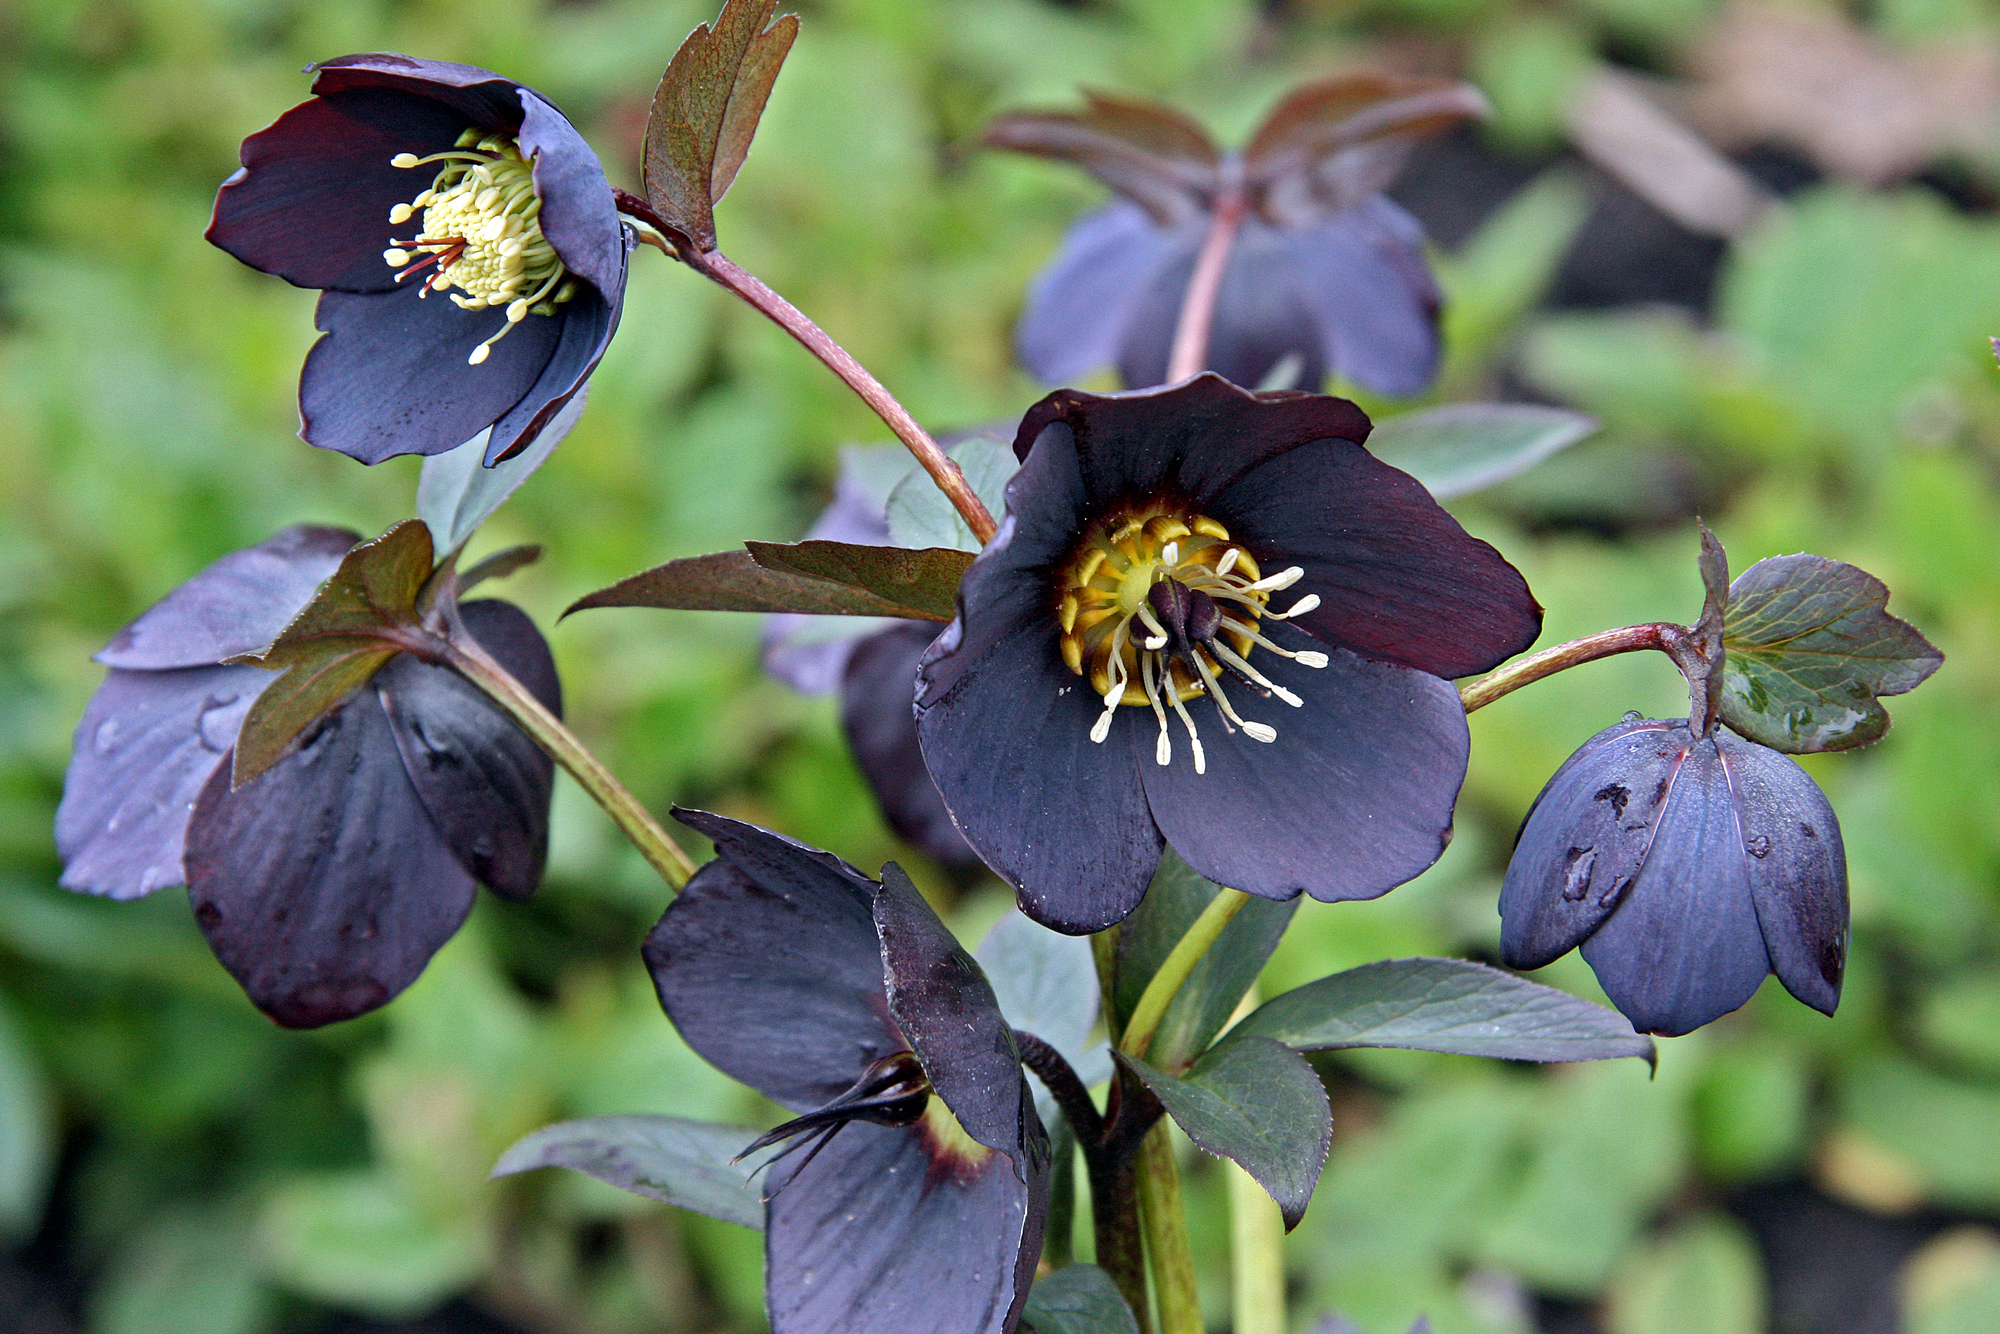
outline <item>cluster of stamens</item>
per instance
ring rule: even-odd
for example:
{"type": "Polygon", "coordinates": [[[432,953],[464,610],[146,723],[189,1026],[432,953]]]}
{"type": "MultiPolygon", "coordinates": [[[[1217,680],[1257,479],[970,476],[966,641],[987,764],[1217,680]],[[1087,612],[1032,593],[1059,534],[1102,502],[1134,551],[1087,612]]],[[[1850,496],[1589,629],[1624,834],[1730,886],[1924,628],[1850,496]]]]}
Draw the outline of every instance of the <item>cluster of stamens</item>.
{"type": "Polygon", "coordinates": [[[400,227],[421,210],[423,217],[420,232],[410,241],[393,241],[383,256],[399,281],[428,268],[420,296],[443,290],[464,310],[505,307],[505,321],[497,332],[474,348],[467,361],[475,366],[487,360],[492,345],[530,313],[549,317],[575,294],[575,283],[539,223],[542,201],[533,188],[532,166],[509,136],[468,128],[451,150],[421,157],[403,152],[391,159],[394,166],[408,170],[431,163],[444,163],[430,187],[406,204],[399,203],[390,210],[390,225],[400,227]]]}
{"type": "Polygon", "coordinates": [[[1064,660],[1103,700],[1103,711],[1089,731],[1093,742],[1103,743],[1119,706],[1151,707],[1159,726],[1155,762],[1168,766],[1173,755],[1168,710],[1185,725],[1197,774],[1205,772],[1204,750],[1185,702],[1205,693],[1214,700],[1225,728],[1266,743],[1276,740],[1276,728],[1241,718],[1222,687],[1224,675],[1255,692],[1299,707],[1300,697],[1264,676],[1247,658],[1255,646],[1315,669],[1328,665],[1324,652],[1286,650],[1259,633],[1261,620],[1282,620],[1314,610],[1320,598],[1310,593],[1281,612],[1269,609],[1270,596],[1295,584],[1305,573],[1296,565],[1264,577],[1248,552],[1232,542],[1224,525],[1204,516],[1186,517],[1158,508],[1126,513],[1095,523],[1059,577],[1059,645],[1064,660]]]}

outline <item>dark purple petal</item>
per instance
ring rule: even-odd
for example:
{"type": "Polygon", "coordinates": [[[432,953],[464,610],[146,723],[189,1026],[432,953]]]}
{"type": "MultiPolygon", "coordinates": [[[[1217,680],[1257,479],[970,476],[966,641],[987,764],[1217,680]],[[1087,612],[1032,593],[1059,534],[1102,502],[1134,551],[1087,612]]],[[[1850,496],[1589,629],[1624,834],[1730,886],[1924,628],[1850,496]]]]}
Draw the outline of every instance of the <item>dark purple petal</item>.
{"type": "Polygon", "coordinates": [[[977,858],[956,827],[924,763],[912,706],[918,662],[939,633],[933,623],[901,623],[852,644],[841,686],[841,722],[856,761],[890,827],[907,842],[943,862],[973,862],[977,858]]]}
{"type": "Polygon", "coordinates": [[[1502,959],[1512,969],[1538,969],[1579,945],[1617,907],[1637,876],[1654,839],[1667,795],[1690,742],[1684,728],[1660,721],[1630,721],[1602,731],[1584,744],[1549,780],[1523,823],[1498,903],[1503,923],[1502,959]]]}
{"type": "Polygon", "coordinates": [[[1439,358],[1438,317],[1442,300],[1425,258],[1421,229],[1414,219],[1387,199],[1376,196],[1360,206],[1307,227],[1278,233],[1296,261],[1300,292],[1318,327],[1317,342],[1328,365],[1337,373],[1374,392],[1395,395],[1422,393],[1435,375],[1439,358]]]}
{"type": "MultiPolygon", "coordinates": [[[[554,761],[478,690],[454,671],[399,654],[374,679],[412,783],[441,835],[470,873],[504,898],[526,899],[538,888],[546,856],[554,761]]],[[[462,605],[463,620],[479,642],[546,705],[560,716],[560,690],[547,646],[525,613],[508,603],[486,600],[462,605]]]]}
{"type": "Polygon", "coordinates": [[[231,792],[229,766],[220,764],[197,800],[184,853],[191,901],[211,948],[259,1007],[287,1027],[312,1027],[365,1014],[401,993],[463,922],[474,901],[475,883],[437,832],[405,771],[387,718],[373,689],[368,687],[323,721],[302,747],[254,781],[231,792]]]}
{"type": "Polygon", "coordinates": [[[888,1014],[879,942],[872,914],[875,883],[838,859],[765,830],[704,812],[677,810],[676,818],[715,841],[718,857],[699,870],[649,934],[644,950],[663,1008],[687,1042],[711,1064],[796,1112],[814,1110],[846,1091],[869,1062],[907,1047],[888,1014]]]}
{"type": "Polygon", "coordinates": [[[967,840],[986,863],[1017,889],[1022,910],[1045,926],[1072,934],[1092,933],[1123,919],[1137,905],[1158,863],[1162,842],[1147,809],[1139,772],[1136,710],[1121,709],[1102,746],[1088,738],[1100,704],[1087,685],[1060,661],[1046,576],[1011,564],[1012,513],[960,585],[960,617],[941,634],[919,669],[918,730],[926,766],[967,840]]]}
{"type": "Polygon", "coordinates": [[[382,258],[395,231],[388,219],[391,207],[409,201],[429,185],[434,173],[392,167],[391,158],[406,151],[421,156],[450,148],[472,119],[459,109],[425,95],[387,87],[360,87],[307,100],[242,142],[241,167],[219,189],[206,238],[246,264],[302,287],[363,293],[393,290],[395,273],[382,258]]]}
{"type": "MultiPolygon", "coordinates": [[[[1453,687],[1433,676],[1333,650],[1327,668],[1314,670],[1267,653],[1252,653],[1253,665],[1304,700],[1298,709],[1227,683],[1224,688],[1241,716],[1276,727],[1277,740],[1266,744],[1225,730],[1220,712],[1208,696],[1188,702],[1206,753],[1206,773],[1195,773],[1184,730],[1174,719],[1172,762],[1157,766],[1151,754],[1157,727],[1149,711],[1120,709],[1144,722],[1127,743],[1145,752],[1141,771],[1151,809],[1167,841],[1197,873],[1215,882],[1268,898],[1285,899],[1304,891],[1324,901],[1376,898],[1435,862],[1449,840],[1454,802],[1465,772],[1470,743],[1463,708],[1453,687]]],[[[1288,647],[1307,647],[1306,637],[1280,630],[1273,638],[1288,647]]]]}
{"type": "Polygon", "coordinates": [[[985,975],[894,863],[886,865],[873,907],[890,1011],[923,1067],[933,1089],[971,1138],[1012,1158],[1017,1175],[1026,1182],[1036,1156],[1047,1162],[1047,1137],[1028,1099],[1016,1041],[985,975]]]}
{"type": "Polygon", "coordinates": [[[229,657],[264,649],[277,637],[361,537],[349,530],[302,525],[286,528],[258,545],[223,556],[171,591],[117,635],[95,660],[115,668],[156,670],[213,665],[229,657]]]}
{"type": "MultiPolygon", "coordinates": [[[[1205,218],[1174,229],[1159,227],[1141,207],[1121,199],[1082,218],[1071,227],[1055,257],[1032,283],[1015,336],[1016,351],[1025,369],[1047,384],[1067,384],[1120,359],[1121,351],[1140,331],[1132,327],[1136,309],[1156,284],[1163,267],[1188,268],[1208,226],[1205,218]]],[[[1175,311],[1163,336],[1171,341],[1175,311]]],[[[1178,286],[1184,290],[1187,275],[1183,270],[1178,286]]]]}
{"type": "Polygon", "coordinates": [[[216,666],[157,672],[112,670],[93,697],[78,727],[54,831],[63,864],[63,887],[123,900],[184,882],[182,863],[184,837],[196,798],[231,748],[248,706],[272,675],[258,668],[216,666]]]}
{"type": "Polygon", "coordinates": [[[1848,897],[1844,847],[1836,816],[1817,785],[1791,757],[1719,730],[1715,737],[1735,795],[1753,899],[1773,970],[1794,998],[1830,1015],[1838,1005],[1848,942],[1848,897]]]}
{"type": "Polygon", "coordinates": [[[494,419],[484,461],[488,467],[524,451],[583,386],[598,363],[616,329],[622,309],[623,268],[609,300],[583,287],[552,316],[530,315],[495,347],[495,357],[480,367],[459,367],[474,373],[492,367],[500,349],[527,326],[538,323],[553,325],[556,342],[520,400],[494,419]]]}
{"type": "Polygon", "coordinates": [[[1685,1034],[1741,1006],[1755,993],[1771,965],[1758,920],[1734,797],[1713,740],[1693,743],[1674,778],[1653,844],[1637,876],[1612,914],[1583,944],[1582,953],[1608,995],[1639,1031],[1671,1036],[1685,1034]]]}
{"type": "Polygon", "coordinates": [[[895,1130],[859,1121],[845,1125],[803,1168],[791,1166],[803,1153],[776,1165],[767,1188],[777,1191],[766,1209],[766,1285],[771,1334],[858,1334],[863,1331],[903,1334],[1004,1334],[1014,1328],[1038,1258],[1046,1204],[1046,1184],[1038,1172],[1024,1185],[1007,1155],[995,1152],[972,1164],[953,1146],[938,1146],[927,1121],[895,1130]]]}
{"type": "MultiPolygon", "coordinates": [[[[454,448],[509,414],[539,382],[573,314],[568,308],[594,301],[584,292],[552,316],[529,315],[493,345],[489,359],[475,367],[466,362],[471,350],[506,322],[500,309],[463,310],[439,292],[424,298],[421,284],[371,295],[323,292],[314,319],[323,335],[308,353],[300,383],[301,434],[310,442],[372,464],[399,454],[435,454],[454,448]]],[[[585,314],[585,340],[596,346],[605,312],[585,314]]]]}
{"type": "Polygon", "coordinates": [[[1306,443],[1257,466],[1207,508],[1269,572],[1297,564],[1305,574],[1275,605],[1317,593],[1322,603],[1296,623],[1325,642],[1451,679],[1485,671],[1529,646],[1540,631],[1541,611],[1520,573],[1486,542],[1472,537],[1415,480],[1343,439],[1306,443]]]}
{"type": "Polygon", "coordinates": [[[386,53],[364,53],[333,58],[316,65],[312,91],[321,97],[357,88],[383,88],[437,101],[455,110],[469,124],[514,134],[522,125],[521,85],[480,67],[386,53]]]}
{"type": "Polygon", "coordinates": [[[532,159],[534,188],[544,205],[538,218],[544,234],[570,272],[596,287],[600,295],[617,300],[625,285],[628,239],[598,157],[563,115],[534,92],[522,88],[519,94],[522,117],[517,143],[524,157],[532,159]]]}
{"type": "MultiPolygon", "coordinates": [[[[1267,387],[1319,390],[1330,362],[1304,293],[1305,277],[1282,233],[1252,218],[1246,221],[1228,258],[1218,292],[1204,368],[1246,388],[1262,388],[1282,362],[1291,357],[1295,366],[1282,384],[1267,387]]],[[[1131,389],[1162,383],[1195,261],[1194,247],[1155,273],[1133,311],[1118,358],[1121,381],[1131,389]]]]}

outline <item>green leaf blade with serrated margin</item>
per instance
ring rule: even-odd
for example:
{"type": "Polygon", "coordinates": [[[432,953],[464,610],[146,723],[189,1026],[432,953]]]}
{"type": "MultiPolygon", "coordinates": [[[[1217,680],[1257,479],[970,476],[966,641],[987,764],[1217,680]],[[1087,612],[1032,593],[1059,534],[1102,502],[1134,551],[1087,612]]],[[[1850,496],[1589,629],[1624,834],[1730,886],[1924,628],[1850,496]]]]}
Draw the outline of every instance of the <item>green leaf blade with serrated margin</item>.
{"type": "Polygon", "coordinates": [[[1590,435],[1599,427],[1595,419],[1569,410],[1535,405],[1474,403],[1445,405],[1391,416],[1376,421],[1366,447],[1373,456],[1418,478],[1439,500],[1470,494],[1513,477],[1590,435]]]}
{"type": "Polygon", "coordinates": [[[966,553],[936,549],[914,552],[827,542],[810,542],[792,545],[752,543],[753,550],[718,553],[668,562],[577,600],[563,614],[600,607],[627,606],[667,609],[894,617],[947,622],[955,613],[956,584],[972,558],[966,553]],[[807,551],[803,548],[848,548],[846,552],[807,551]],[[877,577],[880,589],[855,581],[877,577]],[[857,552],[886,553],[879,557],[856,557],[857,552]]]}
{"type": "Polygon", "coordinates": [[[1417,958],[1374,963],[1339,973],[1271,999],[1233,1028],[1230,1039],[1257,1035],[1303,1051],[1358,1047],[1390,1047],[1543,1062],[1595,1060],[1631,1056],[1654,1060],[1655,1046],[1617,1012],[1487,966],[1463,960],[1417,958]]]}
{"type": "Polygon", "coordinates": [[[1279,1206],[1288,1230],[1301,1220],[1325,1163],[1332,1139],[1331,1105],[1318,1075],[1299,1053],[1267,1037],[1231,1035],[1204,1054],[1180,1079],[1122,1053],[1117,1057],[1158,1097],[1168,1113],[1197,1146],[1214,1155],[1231,1158],[1262,1186],[1279,1206]]]}
{"type": "Polygon", "coordinates": [[[1139,1334],[1138,1324],[1110,1276],[1096,1265],[1070,1264],[1035,1281],[1023,1311],[1023,1322],[1037,1334],[1139,1334]]]}
{"type": "Polygon", "coordinates": [[[1726,657],[1721,707],[1723,721],[1749,740],[1793,754],[1849,749],[1877,740],[1888,728],[1889,718],[1878,697],[1911,691],[1940,666],[1944,657],[1913,626],[1887,613],[1888,586],[1857,567],[1811,555],[1770,557],[1746,569],[1731,587],[1723,636],[1726,657]]]}
{"type": "Polygon", "coordinates": [[[554,1124],[532,1133],[508,1149],[492,1171],[495,1178],[558,1165],[578,1171],[626,1191],[759,1231],[763,1225],[763,1204],[746,1170],[731,1161],[758,1133],[753,1130],[665,1116],[643,1115],[610,1115],[554,1124]]]}
{"type": "MultiPolygon", "coordinates": [[[[910,548],[945,547],[976,553],[982,548],[950,501],[926,471],[912,467],[891,492],[886,505],[886,517],[893,545],[910,548]]],[[[948,452],[991,515],[1004,512],[1006,484],[1020,467],[1010,444],[989,436],[978,436],[952,444],[948,452]]]]}

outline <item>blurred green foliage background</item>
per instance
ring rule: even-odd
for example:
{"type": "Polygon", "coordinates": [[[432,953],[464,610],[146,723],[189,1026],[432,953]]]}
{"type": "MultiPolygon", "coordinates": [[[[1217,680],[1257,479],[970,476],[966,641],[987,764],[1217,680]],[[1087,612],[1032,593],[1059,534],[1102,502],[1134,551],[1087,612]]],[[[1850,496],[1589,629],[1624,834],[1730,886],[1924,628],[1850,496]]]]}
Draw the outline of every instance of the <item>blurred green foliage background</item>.
{"type": "MultiPolygon", "coordinates": [[[[1856,943],[1840,1016],[1824,1020],[1769,985],[1745,1011],[1663,1047],[1661,1065],[1541,1070],[1399,1052],[1326,1060],[1341,1133],[1322,1191],[1289,1246],[1299,1324],[1337,1307],[1377,1334],[1428,1310],[1440,1334],[1533,1329],[1688,1334],[1869,1330],[2000,1331],[2000,381],[1984,337],[2000,331],[2000,235],[1981,141],[1948,135],[1867,181],[1801,132],[1785,201],[1729,243],[1691,241],[1720,271],[1681,305],[1557,300],[1581,250],[1622,245],[1632,196],[1564,149],[1566,98],[1607,57],[1666,85],[1701,78],[1704,44],[1754,10],[1695,0],[1311,0],[1261,7],[1236,0],[814,0],[747,167],[719,216],[726,249],[816,317],[939,430],[1017,415],[1040,391],[1011,366],[1007,338],[1026,283],[1097,188],[1048,165],[970,152],[969,136],[997,109],[1069,100],[1079,82],[1166,97],[1238,135],[1291,80],[1364,62],[1469,73],[1496,101],[1495,122],[1456,143],[1508,184],[1479,198],[1447,172],[1429,202],[1465,223],[1440,251],[1451,357],[1436,398],[1537,394],[1599,414],[1601,436],[1458,511],[1524,569],[1549,612],[1545,643],[1632,621],[1694,616],[1697,508],[1736,560],[1807,549],[1873,570],[1949,660],[1869,752],[1807,761],[1841,814],[1852,866],[1856,943]]],[[[760,1326],[758,1238],[557,1173],[490,1184],[497,1153],[547,1119],[628,1110],[751,1119],[756,1103],[686,1051],[656,1008],[635,949],[664,892],[574,788],[560,787],[549,883],[530,905],[485,904],[419,983],[380,1015],[315,1034],[281,1032],[255,1012],[208,953],[177,892],[122,906],[62,894],[49,831],[73,724],[100,675],[86,657],[149,602],[215,557],[304,519],[378,531],[410,512],[413,460],[366,470],[293,439],[296,369],[311,339],[311,296],[241,268],[200,236],[238,141],[304,95],[306,61],[377,48],[483,64],[537,86],[567,110],[628,187],[653,81],[710,0],[18,0],[0,11],[0,1207],[0,1331],[237,1334],[422,1320],[432,1329],[752,1331],[760,1326]]],[[[798,534],[825,494],[839,443],[887,436],[822,368],[715,288],[645,251],[582,425],[475,545],[544,542],[550,554],[505,589],[547,626],[572,597],[663,559],[798,534]]],[[[760,675],[749,618],[601,611],[550,628],[576,728],[653,808],[694,803],[773,825],[868,867],[899,857],[846,755],[829,702],[799,699],[760,675]]],[[[1543,780],[1578,743],[1628,710],[1685,710],[1665,661],[1626,657],[1551,680],[1479,714],[1457,841],[1436,870],[1378,903],[1304,907],[1264,982],[1267,993],[1380,956],[1496,950],[1494,898],[1514,829],[1543,780]]],[[[1995,51],[1989,0],[1881,0],[1862,11],[1801,7],[1901,70],[1948,43],[1995,51]]],[[[1190,1181],[1215,1328],[1227,1324],[1223,1179],[1199,1163],[1190,1181]]],[[[1006,896],[916,867],[973,940],[1006,896]]],[[[1542,978],[1602,998],[1574,955],[1542,978]]]]}

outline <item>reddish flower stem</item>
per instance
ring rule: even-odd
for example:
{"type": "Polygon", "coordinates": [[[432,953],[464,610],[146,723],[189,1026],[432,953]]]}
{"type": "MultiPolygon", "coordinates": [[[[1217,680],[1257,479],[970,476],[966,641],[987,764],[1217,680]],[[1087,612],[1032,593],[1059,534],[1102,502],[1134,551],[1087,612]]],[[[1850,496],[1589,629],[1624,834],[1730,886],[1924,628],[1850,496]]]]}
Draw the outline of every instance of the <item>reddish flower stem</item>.
{"type": "Polygon", "coordinates": [[[1209,228],[1196,259],[1177,322],[1165,378],[1170,384],[1201,372],[1206,362],[1220,286],[1229,255],[1248,210],[1247,198],[1239,185],[1225,185],[1216,202],[1209,228]]]}
{"type": "Polygon", "coordinates": [[[1689,632],[1683,627],[1667,623],[1651,623],[1610,630],[1558,645],[1510,663],[1460,688],[1461,700],[1468,714],[1522,687],[1585,662],[1633,651],[1654,650],[1664,652],[1686,671],[1685,659],[1689,651],[1689,632]]]}

